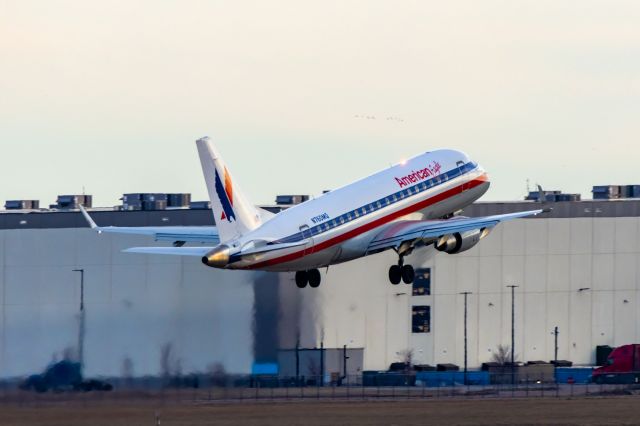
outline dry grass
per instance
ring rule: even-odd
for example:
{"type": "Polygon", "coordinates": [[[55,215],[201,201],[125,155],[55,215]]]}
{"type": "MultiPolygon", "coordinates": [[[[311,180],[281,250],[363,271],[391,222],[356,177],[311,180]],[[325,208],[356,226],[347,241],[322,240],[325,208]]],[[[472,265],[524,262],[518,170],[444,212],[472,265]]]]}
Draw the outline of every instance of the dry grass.
{"type": "Polygon", "coordinates": [[[640,405],[637,397],[612,397],[606,398],[548,399],[433,400],[429,399],[412,401],[334,402],[317,401],[214,403],[168,403],[163,405],[158,401],[103,401],[99,403],[90,400],[62,401],[34,405],[0,404],[0,425],[55,425],[64,426],[87,425],[156,425],[155,414],[159,414],[162,426],[231,425],[303,425],[307,426],[326,425],[439,425],[446,424],[469,425],[540,425],[544,424],[561,425],[631,425],[640,423],[640,405]]]}

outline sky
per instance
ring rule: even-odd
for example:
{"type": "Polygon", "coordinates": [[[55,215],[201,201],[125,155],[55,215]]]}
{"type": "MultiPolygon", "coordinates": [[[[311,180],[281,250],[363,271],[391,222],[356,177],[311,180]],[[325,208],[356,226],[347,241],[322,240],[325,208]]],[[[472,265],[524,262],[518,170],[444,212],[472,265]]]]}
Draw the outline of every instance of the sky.
{"type": "Polygon", "coordinates": [[[463,150],[487,170],[493,185],[484,200],[512,200],[524,197],[528,184],[590,196],[592,184],[640,184],[640,1],[485,0],[457,1],[319,1],[0,0],[0,199],[40,199],[43,206],[54,202],[57,194],[85,193],[94,195],[94,206],[114,206],[123,192],[191,192],[195,200],[207,198],[194,140],[206,135],[213,138],[238,184],[256,204],[272,204],[276,194],[314,194],[341,186],[411,156],[443,146],[463,150]]]}

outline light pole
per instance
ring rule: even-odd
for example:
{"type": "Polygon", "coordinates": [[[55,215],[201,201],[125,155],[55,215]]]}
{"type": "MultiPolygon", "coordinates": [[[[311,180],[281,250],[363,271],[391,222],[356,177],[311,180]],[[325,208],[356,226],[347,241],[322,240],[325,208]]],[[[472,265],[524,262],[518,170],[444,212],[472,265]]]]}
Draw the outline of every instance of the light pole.
{"type": "Polygon", "coordinates": [[[79,362],[81,371],[83,370],[84,362],[83,354],[84,352],[84,344],[85,322],[84,299],[84,269],[73,269],[72,272],[80,272],[81,281],[80,284],[80,314],[79,321],[78,344],[78,362],[79,362]]]}
{"type": "Polygon", "coordinates": [[[555,326],[554,330],[552,333],[554,336],[554,380],[558,380],[556,378],[557,367],[558,361],[558,337],[559,333],[558,326],[555,326]]]}
{"type": "Polygon", "coordinates": [[[468,370],[467,353],[468,355],[467,346],[467,301],[468,295],[473,293],[472,292],[461,292],[460,294],[464,295],[464,384],[467,385],[468,383],[467,374],[468,370]]]}
{"type": "Polygon", "coordinates": [[[512,385],[516,384],[515,383],[515,288],[519,286],[516,285],[509,285],[506,287],[511,288],[511,365],[512,385]]]}

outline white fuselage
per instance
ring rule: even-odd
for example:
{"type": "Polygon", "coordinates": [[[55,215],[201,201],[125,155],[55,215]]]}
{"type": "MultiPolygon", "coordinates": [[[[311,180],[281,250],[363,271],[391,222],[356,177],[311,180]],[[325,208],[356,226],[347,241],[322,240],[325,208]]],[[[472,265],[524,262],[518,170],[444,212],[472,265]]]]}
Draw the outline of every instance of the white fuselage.
{"type": "Polygon", "coordinates": [[[272,271],[296,271],[322,267],[347,261],[367,255],[367,248],[372,239],[389,223],[409,215],[419,215],[418,219],[436,219],[465,207],[479,198],[487,191],[489,184],[485,171],[460,151],[450,150],[436,150],[419,155],[406,161],[284,211],[254,230],[237,239],[225,243],[235,251],[257,245],[305,242],[296,246],[250,255],[232,257],[227,269],[256,269],[272,271]]]}

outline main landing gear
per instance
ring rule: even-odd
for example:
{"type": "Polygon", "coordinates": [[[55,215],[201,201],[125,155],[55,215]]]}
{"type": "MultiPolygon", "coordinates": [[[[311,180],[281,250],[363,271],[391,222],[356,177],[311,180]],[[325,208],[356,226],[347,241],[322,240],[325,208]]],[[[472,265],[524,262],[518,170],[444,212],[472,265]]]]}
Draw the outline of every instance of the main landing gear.
{"type": "Polygon", "coordinates": [[[318,269],[312,269],[307,271],[297,271],[295,275],[295,281],[298,288],[305,288],[308,283],[310,287],[315,288],[319,287],[321,280],[321,275],[318,269]]]}
{"type": "Polygon", "coordinates": [[[406,284],[410,284],[414,282],[415,274],[414,268],[410,265],[405,265],[403,262],[403,257],[400,257],[397,265],[392,265],[389,269],[389,279],[392,285],[397,285],[402,281],[406,284]]]}

